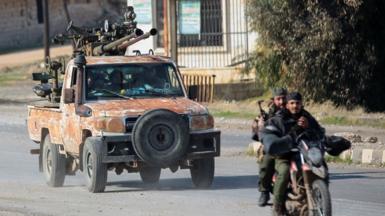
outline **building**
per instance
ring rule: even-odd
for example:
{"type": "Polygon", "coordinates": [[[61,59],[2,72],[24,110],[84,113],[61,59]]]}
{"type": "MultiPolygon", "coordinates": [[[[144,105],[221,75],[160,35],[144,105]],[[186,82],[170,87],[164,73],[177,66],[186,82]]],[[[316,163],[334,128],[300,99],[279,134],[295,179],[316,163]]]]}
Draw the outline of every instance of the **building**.
{"type": "MultiPolygon", "coordinates": [[[[43,0],[0,0],[0,6],[1,10],[0,17],[0,53],[16,49],[24,49],[30,47],[37,47],[42,45],[43,41],[43,0]]],[[[107,15],[111,6],[110,2],[114,3],[117,1],[98,0],[49,0],[50,35],[64,32],[67,25],[67,20],[65,15],[63,2],[67,1],[69,14],[74,23],[79,26],[88,25],[94,25],[97,20],[107,15]]]]}
{"type": "Polygon", "coordinates": [[[170,55],[171,49],[171,36],[176,30],[177,38],[177,56],[178,63],[181,67],[192,68],[215,68],[232,67],[243,64],[248,59],[249,51],[254,45],[256,38],[256,34],[249,32],[245,10],[246,6],[246,0],[140,0],[128,0],[128,5],[133,5],[137,14],[138,27],[148,30],[153,27],[159,29],[159,34],[151,40],[143,41],[130,49],[139,49],[146,53],[148,49],[153,49],[156,53],[170,55]],[[171,28],[172,22],[172,17],[169,4],[176,1],[176,29],[171,28]]]}
{"type": "MultiPolygon", "coordinates": [[[[137,49],[146,54],[150,48],[159,54],[171,56],[172,51],[177,50],[178,56],[178,64],[183,68],[220,68],[235,67],[241,65],[248,59],[249,51],[254,47],[255,35],[249,31],[245,11],[245,0],[113,0],[49,0],[50,33],[51,37],[55,34],[64,32],[67,24],[63,2],[67,1],[70,17],[76,26],[89,26],[102,25],[105,18],[111,17],[111,13],[119,14],[125,4],[133,5],[137,14],[138,27],[148,31],[154,27],[160,31],[156,37],[142,41],[134,46],[130,47],[129,53],[137,49]],[[170,6],[172,2],[176,2],[176,17],[171,13],[170,6]],[[176,18],[176,28],[172,28],[172,20],[176,18]],[[172,50],[172,45],[176,40],[176,49],[172,50]],[[177,39],[172,38],[174,32],[177,39]]],[[[43,40],[43,0],[0,0],[0,6],[1,10],[0,17],[0,53],[10,50],[42,46],[43,40]]]]}

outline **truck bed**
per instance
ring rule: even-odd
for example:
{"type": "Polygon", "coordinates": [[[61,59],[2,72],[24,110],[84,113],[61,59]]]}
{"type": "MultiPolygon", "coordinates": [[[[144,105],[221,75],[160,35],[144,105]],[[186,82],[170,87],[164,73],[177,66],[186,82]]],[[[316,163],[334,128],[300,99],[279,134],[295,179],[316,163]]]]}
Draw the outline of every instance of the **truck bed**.
{"type": "Polygon", "coordinates": [[[52,143],[62,144],[62,140],[60,134],[60,125],[62,116],[62,112],[59,108],[45,107],[37,105],[29,105],[28,108],[28,116],[27,120],[28,128],[29,135],[32,140],[38,143],[42,141],[42,135],[44,131],[48,131],[50,135],[52,143]]]}

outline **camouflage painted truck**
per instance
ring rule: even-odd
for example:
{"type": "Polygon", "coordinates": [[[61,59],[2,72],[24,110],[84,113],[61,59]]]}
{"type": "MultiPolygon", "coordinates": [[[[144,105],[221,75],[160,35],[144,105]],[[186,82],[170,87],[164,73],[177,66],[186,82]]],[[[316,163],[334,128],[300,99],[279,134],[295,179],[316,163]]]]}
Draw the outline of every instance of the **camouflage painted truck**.
{"type": "MultiPolygon", "coordinates": [[[[74,174],[79,168],[86,176],[88,191],[93,192],[103,192],[107,181],[107,172],[112,169],[119,175],[125,170],[129,172],[139,172],[144,183],[154,183],[159,180],[162,168],[169,168],[174,172],[179,169],[190,169],[193,184],[197,187],[210,187],[214,174],[214,157],[220,156],[220,131],[214,129],[214,120],[205,107],[190,99],[176,65],[168,58],[157,56],[122,56],[94,57],[79,55],[67,64],[60,99],[56,105],[52,103],[28,106],[28,129],[30,138],[40,146],[31,152],[39,154],[39,163],[40,171],[44,172],[48,185],[56,187],[62,187],[66,174],[74,174]]],[[[190,97],[194,98],[195,91],[190,88],[190,97]]]]}
{"type": "Polygon", "coordinates": [[[106,21],[103,29],[81,29],[70,24],[66,30],[73,32],[68,35],[59,35],[54,39],[61,42],[63,38],[71,38],[75,47],[73,57],[66,65],[47,59],[47,72],[34,74],[34,80],[38,80],[42,83],[34,87],[34,91],[38,96],[49,98],[45,102],[28,106],[28,129],[30,138],[38,144],[36,148],[31,150],[31,154],[39,154],[39,170],[44,173],[48,185],[55,187],[63,186],[66,175],[73,175],[80,169],[86,178],[86,184],[89,192],[101,192],[105,190],[108,170],[120,174],[124,171],[139,172],[144,183],[155,183],[159,181],[161,169],[168,168],[174,173],[179,169],[190,169],[193,184],[200,188],[208,188],[212,183],[215,169],[214,158],[220,155],[220,131],[214,129],[214,120],[205,107],[193,100],[197,95],[197,86],[191,86],[187,89],[183,84],[181,75],[175,63],[168,58],[154,55],[151,50],[149,55],[141,55],[138,51],[136,56],[125,56],[126,48],[132,44],[156,34],[155,28],[145,34],[135,26],[133,8],[129,6],[124,22],[111,25],[106,21]],[[61,73],[63,81],[59,79],[61,73]]]}

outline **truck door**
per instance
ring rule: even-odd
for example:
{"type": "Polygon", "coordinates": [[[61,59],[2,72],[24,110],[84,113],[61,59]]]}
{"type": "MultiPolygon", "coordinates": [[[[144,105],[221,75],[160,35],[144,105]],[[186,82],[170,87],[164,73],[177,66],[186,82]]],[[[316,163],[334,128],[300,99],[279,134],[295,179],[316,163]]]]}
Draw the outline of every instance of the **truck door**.
{"type": "MultiPolygon", "coordinates": [[[[61,126],[62,128],[62,133],[63,141],[66,151],[76,154],[79,154],[79,146],[81,142],[80,116],[76,115],[75,108],[75,103],[63,104],[63,113],[61,126]]],[[[65,77],[64,88],[68,89],[71,88],[76,90],[77,78],[77,67],[71,65],[67,67],[67,72],[65,77]]]]}

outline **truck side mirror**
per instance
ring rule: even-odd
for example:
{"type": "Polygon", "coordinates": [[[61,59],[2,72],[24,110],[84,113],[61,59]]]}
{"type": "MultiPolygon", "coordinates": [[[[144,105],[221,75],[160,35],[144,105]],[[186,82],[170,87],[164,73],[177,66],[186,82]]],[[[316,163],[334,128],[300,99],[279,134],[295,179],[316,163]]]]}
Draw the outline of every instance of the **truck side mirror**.
{"type": "Polygon", "coordinates": [[[189,99],[194,100],[196,100],[198,96],[198,86],[196,85],[191,85],[193,86],[189,86],[188,91],[188,95],[189,99]]]}
{"type": "Polygon", "coordinates": [[[72,89],[64,89],[64,104],[74,103],[75,99],[75,94],[73,93],[75,93],[74,89],[70,88],[72,89]]]}

